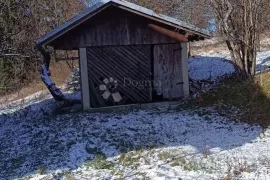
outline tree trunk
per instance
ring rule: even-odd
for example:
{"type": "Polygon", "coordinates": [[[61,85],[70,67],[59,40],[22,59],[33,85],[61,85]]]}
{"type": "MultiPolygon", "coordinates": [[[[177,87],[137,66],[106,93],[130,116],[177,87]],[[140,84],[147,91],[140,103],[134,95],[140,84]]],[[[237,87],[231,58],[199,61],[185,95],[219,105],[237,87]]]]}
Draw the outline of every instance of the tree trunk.
{"type": "Polygon", "coordinates": [[[211,0],[212,5],[216,17],[218,22],[219,28],[226,42],[230,52],[231,58],[236,68],[236,71],[241,78],[247,78],[255,75],[256,71],[256,62],[257,52],[260,46],[259,39],[259,34],[263,32],[268,27],[270,23],[268,22],[269,18],[264,13],[270,11],[270,6],[268,7],[270,1],[268,0],[211,0]]]}
{"type": "Polygon", "coordinates": [[[43,57],[43,61],[42,70],[41,78],[44,83],[52,95],[55,100],[63,104],[68,100],[66,98],[59,88],[57,88],[55,84],[50,77],[49,67],[51,59],[50,54],[49,52],[45,51],[46,50],[42,47],[38,47],[38,48],[41,53],[43,57]]]}

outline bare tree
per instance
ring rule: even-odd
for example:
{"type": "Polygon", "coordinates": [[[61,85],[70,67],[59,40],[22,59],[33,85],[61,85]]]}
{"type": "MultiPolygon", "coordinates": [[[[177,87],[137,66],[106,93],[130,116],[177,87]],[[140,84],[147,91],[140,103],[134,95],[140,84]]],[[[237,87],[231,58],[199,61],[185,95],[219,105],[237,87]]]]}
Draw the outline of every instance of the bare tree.
{"type": "Polygon", "coordinates": [[[151,9],[157,12],[157,13],[161,13],[184,21],[199,27],[204,28],[208,28],[209,24],[210,16],[211,12],[209,10],[209,3],[206,3],[206,0],[154,0],[156,1],[150,0],[129,0],[129,1],[137,4],[151,9]]]}
{"type": "Polygon", "coordinates": [[[234,63],[238,73],[242,78],[246,78],[255,74],[256,58],[257,54],[260,44],[260,35],[264,32],[267,27],[269,23],[269,19],[267,16],[267,12],[269,12],[269,0],[211,0],[212,7],[216,18],[217,19],[219,31],[226,42],[230,52],[232,60],[234,63]]]}

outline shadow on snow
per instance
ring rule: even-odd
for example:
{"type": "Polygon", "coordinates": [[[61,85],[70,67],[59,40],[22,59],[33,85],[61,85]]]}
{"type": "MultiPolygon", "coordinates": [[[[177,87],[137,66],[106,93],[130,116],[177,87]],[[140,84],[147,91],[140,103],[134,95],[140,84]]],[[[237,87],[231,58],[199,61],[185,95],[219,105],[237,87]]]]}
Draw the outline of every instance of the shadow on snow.
{"type": "Polygon", "coordinates": [[[84,163],[93,159],[98,154],[103,154],[110,158],[118,155],[122,152],[126,152],[134,150],[138,148],[163,147],[169,147],[190,146],[199,152],[202,152],[206,146],[223,150],[227,150],[247,143],[257,138],[262,130],[257,126],[251,126],[227,121],[220,117],[216,117],[211,115],[207,118],[184,112],[169,112],[160,110],[144,111],[136,111],[123,114],[91,114],[83,113],[52,116],[46,113],[56,107],[52,100],[45,100],[11,114],[0,116],[0,142],[1,146],[0,153],[0,179],[7,179],[20,178],[36,172],[37,169],[43,168],[48,172],[60,169],[76,169],[84,163]]]}
{"type": "Polygon", "coordinates": [[[270,68],[270,63],[269,65],[270,61],[270,56],[264,59],[258,64],[257,63],[256,70],[257,71],[262,71],[266,70],[270,68]]]}
{"type": "MultiPolygon", "coordinates": [[[[115,114],[106,113],[100,114],[83,113],[58,115],[54,115],[49,114],[56,108],[56,103],[51,99],[42,101],[17,111],[11,114],[4,114],[0,115],[0,179],[6,179],[21,178],[34,173],[40,168],[44,169],[48,172],[53,172],[59,169],[69,169],[74,170],[81,166],[86,162],[91,161],[98,154],[103,154],[107,157],[113,157],[117,156],[122,152],[128,152],[139,148],[146,149],[153,147],[158,147],[162,148],[171,147],[189,147],[200,153],[204,152],[206,145],[212,149],[228,150],[241,146],[258,138],[262,131],[262,127],[229,121],[227,118],[204,112],[201,116],[194,112],[185,111],[177,112],[173,110],[162,110],[138,111],[115,114]]],[[[208,66],[212,69],[216,69],[215,62],[208,66]]],[[[199,61],[197,68],[203,68],[199,61]]],[[[210,59],[206,57],[200,62],[210,59]]],[[[210,72],[210,77],[216,75],[210,72]]],[[[268,57],[262,64],[269,60],[268,57]]],[[[226,62],[223,58],[219,61],[226,62]]],[[[263,94],[263,99],[268,99],[263,94]]],[[[229,71],[232,66],[228,67],[229,71]]]]}

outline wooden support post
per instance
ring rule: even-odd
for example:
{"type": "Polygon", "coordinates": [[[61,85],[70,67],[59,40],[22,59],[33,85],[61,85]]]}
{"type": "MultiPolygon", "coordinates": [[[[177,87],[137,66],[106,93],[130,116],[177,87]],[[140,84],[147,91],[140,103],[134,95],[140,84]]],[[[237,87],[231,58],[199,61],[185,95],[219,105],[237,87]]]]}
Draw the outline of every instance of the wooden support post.
{"type": "Polygon", "coordinates": [[[182,65],[183,81],[183,87],[184,97],[187,98],[190,96],[189,78],[188,65],[188,54],[189,52],[188,47],[188,43],[186,43],[182,42],[181,45],[182,50],[181,55],[182,65]]]}
{"type": "Polygon", "coordinates": [[[149,24],[148,27],[154,30],[155,31],[156,31],[175,40],[182,42],[188,42],[188,38],[184,35],[177,33],[161,27],[153,24],[149,24]]]}
{"type": "Polygon", "coordinates": [[[80,68],[81,86],[81,92],[83,108],[85,110],[89,110],[91,108],[90,99],[90,92],[89,83],[88,72],[87,57],[87,53],[86,48],[80,48],[79,51],[79,60],[80,68]]]}

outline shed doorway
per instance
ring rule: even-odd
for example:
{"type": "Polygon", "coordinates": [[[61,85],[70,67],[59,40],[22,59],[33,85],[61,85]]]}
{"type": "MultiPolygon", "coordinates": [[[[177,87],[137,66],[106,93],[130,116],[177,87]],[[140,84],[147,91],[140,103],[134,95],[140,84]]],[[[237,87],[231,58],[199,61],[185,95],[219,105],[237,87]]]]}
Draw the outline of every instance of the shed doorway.
{"type": "Polygon", "coordinates": [[[161,44],[159,45],[136,45],[116,46],[94,47],[87,47],[87,53],[88,75],[89,82],[90,98],[91,108],[95,108],[133,104],[141,104],[155,102],[179,100],[183,95],[183,81],[181,55],[181,44],[161,44]]]}
{"type": "Polygon", "coordinates": [[[141,103],[148,103],[152,101],[152,84],[151,86],[152,79],[151,58],[152,54],[150,45],[132,45],[130,46],[117,46],[95,47],[87,47],[87,53],[88,69],[91,107],[94,108],[141,103]]]}

